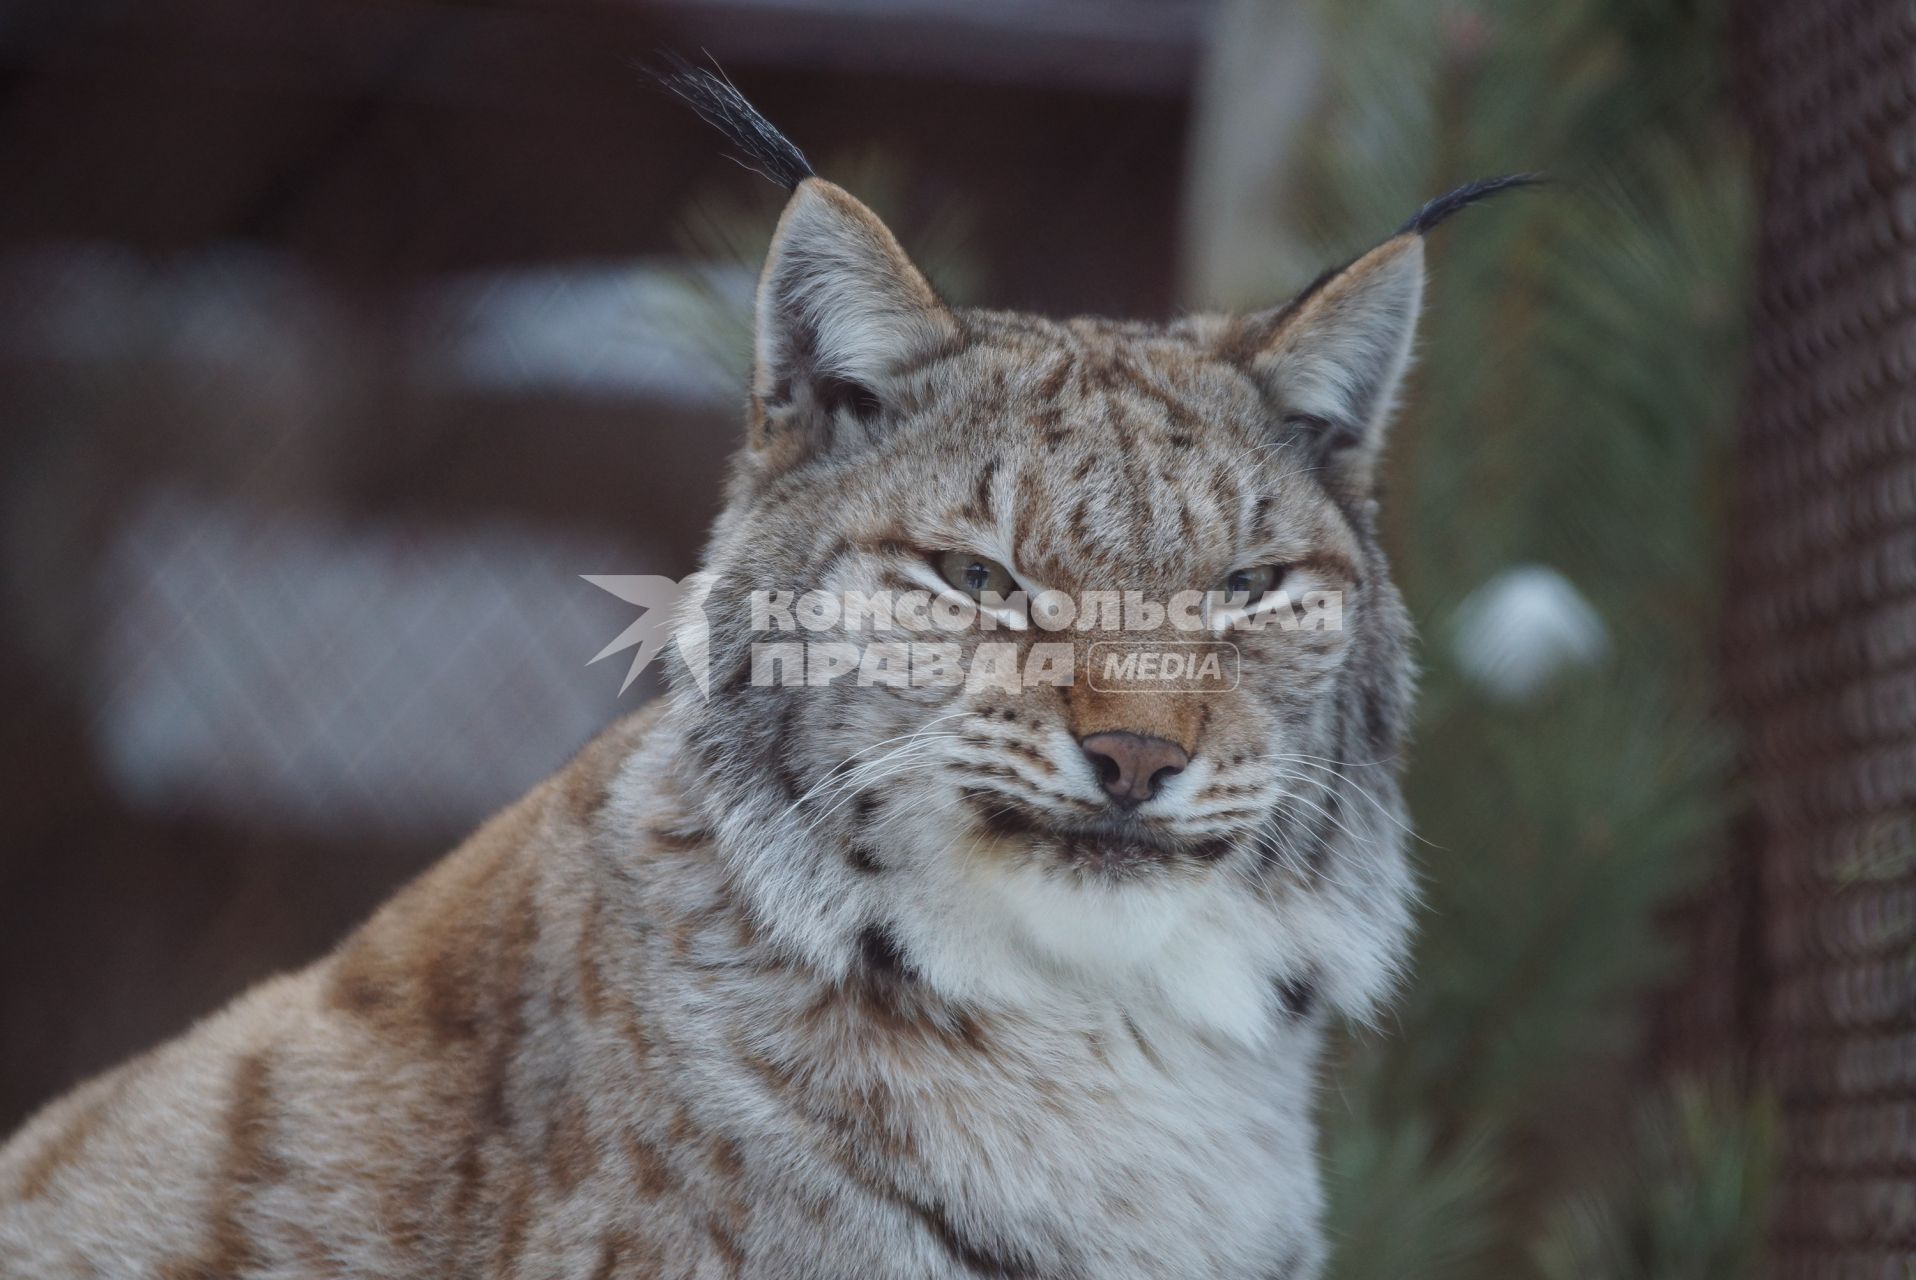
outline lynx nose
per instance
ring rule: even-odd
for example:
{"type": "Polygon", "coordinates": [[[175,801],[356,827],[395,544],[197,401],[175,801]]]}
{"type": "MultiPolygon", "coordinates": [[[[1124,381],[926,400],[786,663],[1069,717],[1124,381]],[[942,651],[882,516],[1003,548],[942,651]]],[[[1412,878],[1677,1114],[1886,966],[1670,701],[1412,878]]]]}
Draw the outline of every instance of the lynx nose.
{"type": "Polygon", "coordinates": [[[1190,756],[1178,744],[1163,738],[1122,731],[1104,731],[1080,739],[1081,747],[1099,776],[1102,786],[1120,807],[1131,808],[1151,798],[1157,788],[1188,765],[1190,756]]]}

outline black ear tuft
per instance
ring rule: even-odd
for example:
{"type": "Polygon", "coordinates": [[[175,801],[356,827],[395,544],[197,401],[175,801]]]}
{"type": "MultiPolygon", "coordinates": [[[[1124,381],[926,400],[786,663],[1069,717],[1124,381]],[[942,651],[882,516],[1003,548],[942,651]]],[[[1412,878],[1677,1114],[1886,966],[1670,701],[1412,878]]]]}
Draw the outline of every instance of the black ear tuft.
{"type": "Polygon", "coordinates": [[[817,175],[802,151],[759,113],[721,72],[695,67],[677,53],[662,52],[663,67],[642,66],[642,70],[662,90],[680,99],[744,153],[742,163],[790,191],[806,179],[817,175]]]}
{"type": "Polygon", "coordinates": [[[1459,210],[1504,191],[1539,184],[1546,180],[1541,174],[1525,173],[1476,180],[1427,202],[1400,228],[1398,234],[1426,234],[1459,210]]]}

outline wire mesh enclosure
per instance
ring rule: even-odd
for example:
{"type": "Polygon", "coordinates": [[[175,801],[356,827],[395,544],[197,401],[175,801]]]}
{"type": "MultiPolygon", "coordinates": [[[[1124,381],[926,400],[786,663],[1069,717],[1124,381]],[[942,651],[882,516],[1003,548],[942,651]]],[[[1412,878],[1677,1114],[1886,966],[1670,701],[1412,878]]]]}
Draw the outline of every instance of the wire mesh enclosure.
{"type": "Polygon", "coordinates": [[[1693,1056],[1737,1036],[1780,1101],[1784,1155],[1774,1221],[1774,1273],[1782,1280],[1906,1280],[1916,1265],[1916,745],[1916,237],[1916,9],[1892,0],[1757,0],[1744,6],[1736,39],[1740,74],[1763,177],[1756,322],[1736,489],[1727,631],[1728,691],[1743,720],[1749,816],[1727,887],[1704,915],[1684,1049],[1693,1056]]]}

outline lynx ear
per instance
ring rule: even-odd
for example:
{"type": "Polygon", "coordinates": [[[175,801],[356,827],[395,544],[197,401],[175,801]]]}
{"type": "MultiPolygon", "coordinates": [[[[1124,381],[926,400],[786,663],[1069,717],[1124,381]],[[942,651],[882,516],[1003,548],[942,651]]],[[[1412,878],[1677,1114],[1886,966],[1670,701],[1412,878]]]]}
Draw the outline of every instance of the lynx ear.
{"type": "Polygon", "coordinates": [[[1245,324],[1248,364],[1279,417],[1287,439],[1296,439],[1314,460],[1347,488],[1366,494],[1373,488],[1376,462],[1413,345],[1423,292],[1424,254],[1421,234],[1407,233],[1396,236],[1342,268],[1323,277],[1287,306],[1249,318],[1245,324]]]}
{"type": "Polygon", "coordinates": [[[958,322],[875,214],[839,187],[811,177],[798,185],[781,218],[759,284],[757,294],[752,446],[762,461],[780,471],[847,435],[868,436],[885,407],[893,372],[958,338],[958,322]]]}
{"type": "Polygon", "coordinates": [[[1342,268],[1326,273],[1286,306],[1248,318],[1231,339],[1236,354],[1248,364],[1280,415],[1287,437],[1304,444],[1328,479],[1356,495],[1369,496],[1374,490],[1377,458],[1412,349],[1421,305],[1424,275],[1423,238],[1451,216],[1492,196],[1544,182],[1541,174],[1515,174],[1472,181],[1424,204],[1391,238],[1342,268]]]}

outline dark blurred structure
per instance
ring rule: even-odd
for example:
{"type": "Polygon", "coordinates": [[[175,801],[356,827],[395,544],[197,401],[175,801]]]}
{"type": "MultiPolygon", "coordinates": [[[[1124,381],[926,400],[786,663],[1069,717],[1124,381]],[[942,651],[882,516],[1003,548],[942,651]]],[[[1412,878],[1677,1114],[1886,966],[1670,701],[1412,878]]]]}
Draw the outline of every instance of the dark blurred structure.
{"type": "MultiPolygon", "coordinates": [[[[0,456],[4,456],[0,658],[0,1133],[74,1079],[168,1035],[263,974],[316,956],[373,903],[644,694],[617,695],[624,659],[584,666],[630,619],[630,609],[578,580],[579,573],[684,573],[691,569],[738,424],[738,390],[674,338],[661,283],[684,264],[678,224],[699,190],[758,191],[693,118],[642,87],[633,63],[660,48],[709,52],[818,159],[869,145],[906,162],[916,209],[976,198],[982,300],[998,305],[1158,314],[1171,307],[1186,102],[1208,5],[1192,0],[1081,5],[1064,0],[518,4],[62,0],[0,12],[0,456]]],[[[727,288],[750,290],[737,265],[715,264],[727,288]]]]}
{"type": "Polygon", "coordinates": [[[1743,96],[1758,146],[1762,181],[1756,329],[1737,477],[1727,629],[1728,689],[1745,727],[1747,817],[1725,880],[1699,910],[1692,970],[1665,1030],[1669,1057],[1708,1063],[1734,1045],[1781,1102],[1783,1159],[1774,1226],[1774,1274],[1781,1280],[1907,1280],[1916,1250],[1916,750],[1916,329],[1916,75],[1916,13],[1895,0],[1751,0],[1741,6],[1736,42],[1743,96]]]}

